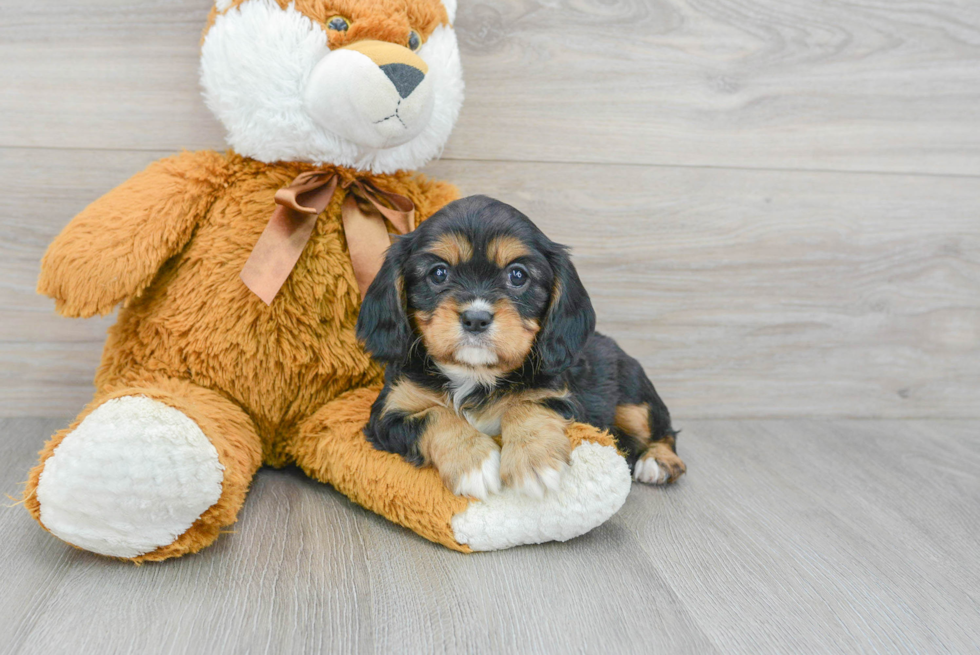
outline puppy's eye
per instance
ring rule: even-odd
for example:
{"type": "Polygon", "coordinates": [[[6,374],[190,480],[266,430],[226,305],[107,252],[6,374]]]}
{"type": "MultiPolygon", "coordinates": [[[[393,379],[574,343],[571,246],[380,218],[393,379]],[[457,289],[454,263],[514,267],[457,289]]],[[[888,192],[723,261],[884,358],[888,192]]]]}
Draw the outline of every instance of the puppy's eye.
{"type": "Polygon", "coordinates": [[[343,32],[348,30],[350,25],[348,20],[340,16],[335,16],[328,21],[327,26],[329,30],[339,31],[343,32]]]}
{"type": "Polygon", "coordinates": [[[422,44],[422,39],[418,32],[414,30],[412,30],[409,35],[408,42],[408,46],[410,50],[414,51],[418,51],[422,44]]]}
{"type": "Polygon", "coordinates": [[[523,266],[515,265],[510,268],[508,272],[508,282],[511,287],[518,288],[525,286],[529,278],[529,273],[523,266]]]}
{"type": "Polygon", "coordinates": [[[435,266],[430,270],[428,275],[429,279],[433,284],[440,285],[445,283],[448,278],[448,269],[443,263],[435,266]]]}

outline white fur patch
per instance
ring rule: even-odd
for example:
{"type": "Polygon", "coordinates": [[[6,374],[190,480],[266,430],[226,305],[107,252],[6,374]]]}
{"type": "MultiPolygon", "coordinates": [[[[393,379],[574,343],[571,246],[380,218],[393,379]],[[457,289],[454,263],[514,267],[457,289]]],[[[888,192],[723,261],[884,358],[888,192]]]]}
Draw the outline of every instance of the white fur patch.
{"type": "Polygon", "coordinates": [[[461,308],[461,311],[484,311],[493,313],[494,309],[490,302],[484,299],[476,299],[461,308]]]}
{"type": "Polygon", "coordinates": [[[438,368],[449,379],[449,387],[448,391],[455,409],[458,414],[463,401],[479,387],[492,388],[496,383],[498,375],[484,369],[446,364],[437,364],[438,368]]]}
{"type": "Polygon", "coordinates": [[[560,488],[562,478],[567,469],[567,465],[560,469],[548,468],[536,471],[531,475],[525,478],[516,488],[519,492],[525,495],[538,500],[542,500],[548,491],[557,492],[560,488]]]}
{"type": "Polygon", "coordinates": [[[234,0],[216,0],[215,6],[219,12],[224,11],[230,7],[233,1],[234,0]]]}
{"type": "MultiPolygon", "coordinates": [[[[409,141],[393,147],[380,147],[377,141],[362,143],[355,140],[359,132],[353,118],[335,131],[317,123],[307,109],[307,89],[312,73],[323,60],[345,51],[330,52],[325,30],[290,5],[284,10],[273,0],[252,0],[219,15],[205,38],[201,59],[201,80],[207,105],[226,128],[228,144],[239,153],[268,163],[283,160],[333,164],[384,173],[419,168],[440,154],[456,122],[462,104],[464,88],[456,34],[450,27],[438,26],[417,53],[430,67],[424,84],[431,84],[431,105],[424,127],[409,141]],[[355,138],[340,136],[349,133],[355,138]]],[[[381,77],[372,76],[365,84],[381,83],[381,77]]],[[[315,101],[327,104],[331,98],[319,95],[315,101]]],[[[360,83],[356,76],[347,82],[360,83]]]]}
{"type": "Polygon", "coordinates": [[[214,446],[193,421],[178,410],[143,396],[129,396],[108,401],[87,416],[74,431],[67,435],[46,463],[37,488],[41,523],[56,536],[71,544],[99,554],[120,557],[136,557],[172,543],[221,497],[224,470],[214,446]]]}
{"type": "Polygon", "coordinates": [[[475,367],[484,367],[497,365],[498,357],[494,351],[486,347],[465,345],[457,348],[454,354],[455,359],[460,363],[475,367]]]}
{"type": "Polygon", "coordinates": [[[640,458],[635,464],[633,474],[635,480],[642,483],[653,484],[661,484],[666,482],[668,476],[667,471],[661,468],[653,457],[640,458]]]}
{"type": "Polygon", "coordinates": [[[455,540],[478,551],[498,550],[520,545],[567,540],[581,535],[602,524],[616,513],[625,501],[631,486],[629,467],[613,447],[583,441],[571,454],[571,465],[554,492],[545,495],[542,500],[533,499],[514,489],[506,489],[484,501],[471,503],[467,509],[452,518],[455,540]]]}
{"type": "Polygon", "coordinates": [[[450,23],[454,23],[457,11],[457,0],[443,0],[442,3],[446,9],[450,23]]]}
{"type": "Polygon", "coordinates": [[[499,450],[494,450],[486,459],[480,467],[468,472],[462,476],[452,493],[459,495],[472,496],[485,501],[491,494],[497,494],[501,491],[500,466],[500,454],[499,450]]]}

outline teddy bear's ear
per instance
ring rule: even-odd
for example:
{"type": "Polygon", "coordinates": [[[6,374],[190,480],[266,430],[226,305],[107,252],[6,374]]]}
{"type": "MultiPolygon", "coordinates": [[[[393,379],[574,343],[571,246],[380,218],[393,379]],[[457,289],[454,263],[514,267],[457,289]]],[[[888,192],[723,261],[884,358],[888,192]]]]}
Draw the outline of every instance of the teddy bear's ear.
{"type": "MultiPolygon", "coordinates": [[[[454,24],[456,15],[457,7],[457,0],[441,0],[448,14],[450,24],[454,24]]],[[[222,0],[219,0],[218,3],[221,4],[222,0]]]]}

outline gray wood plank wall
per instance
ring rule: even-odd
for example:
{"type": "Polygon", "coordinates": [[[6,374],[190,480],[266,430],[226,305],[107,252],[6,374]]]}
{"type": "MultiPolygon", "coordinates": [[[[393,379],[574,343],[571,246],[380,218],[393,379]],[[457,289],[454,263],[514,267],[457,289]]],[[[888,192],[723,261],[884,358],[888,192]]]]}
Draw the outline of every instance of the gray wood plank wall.
{"type": "MultiPolygon", "coordinates": [[[[556,2],[462,0],[457,22],[468,83],[468,101],[444,157],[427,171],[458,183],[464,192],[493,194],[526,210],[551,236],[574,247],[580,270],[594,297],[603,329],[641,359],[678,417],[978,417],[980,408],[980,4],[969,0],[920,0],[916,2],[736,2],[732,0],[636,0],[556,2]]],[[[0,2],[0,416],[72,415],[88,398],[108,319],[62,320],[33,289],[43,249],[76,211],[153,160],[179,149],[223,148],[222,131],[200,100],[196,76],[200,32],[209,4],[203,0],[97,0],[0,2]]]]}

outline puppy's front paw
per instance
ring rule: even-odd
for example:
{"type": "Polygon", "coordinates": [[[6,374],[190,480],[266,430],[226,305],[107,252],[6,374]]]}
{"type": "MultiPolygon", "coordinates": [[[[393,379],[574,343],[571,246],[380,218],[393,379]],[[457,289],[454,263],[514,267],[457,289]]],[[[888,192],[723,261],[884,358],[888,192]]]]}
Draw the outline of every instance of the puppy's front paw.
{"type": "Polygon", "coordinates": [[[454,494],[475,497],[485,501],[490,494],[500,492],[500,447],[492,438],[479,432],[449,409],[438,408],[430,411],[430,420],[419,441],[419,451],[425,461],[433,465],[447,488],[454,494]]]}
{"type": "Polygon", "coordinates": [[[686,472],[686,464],[668,447],[655,444],[635,463],[633,471],[634,479],[641,483],[660,485],[674,482],[686,472]]]}
{"type": "Polygon", "coordinates": [[[501,458],[499,450],[493,449],[482,461],[468,470],[463,470],[455,475],[455,481],[446,481],[448,486],[456,495],[465,496],[472,496],[485,501],[490,494],[500,493],[501,488],[500,465],[501,458]]]}
{"type": "Polygon", "coordinates": [[[566,434],[562,431],[543,433],[529,439],[505,443],[501,455],[501,476],[506,486],[516,489],[528,496],[538,499],[543,499],[546,491],[558,491],[563,476],[570,462],[571,446],[566,434]]]}

